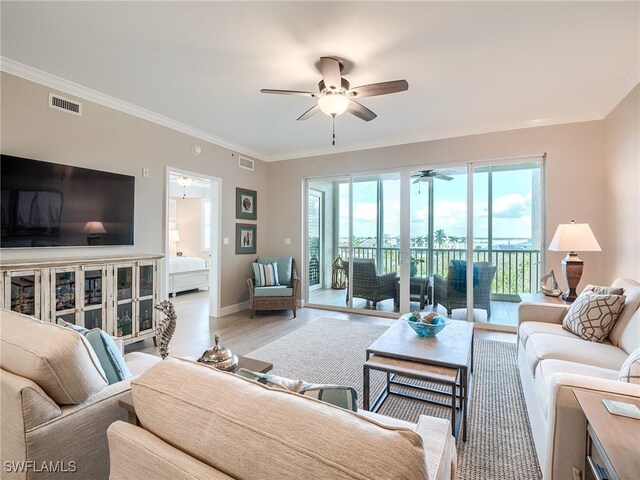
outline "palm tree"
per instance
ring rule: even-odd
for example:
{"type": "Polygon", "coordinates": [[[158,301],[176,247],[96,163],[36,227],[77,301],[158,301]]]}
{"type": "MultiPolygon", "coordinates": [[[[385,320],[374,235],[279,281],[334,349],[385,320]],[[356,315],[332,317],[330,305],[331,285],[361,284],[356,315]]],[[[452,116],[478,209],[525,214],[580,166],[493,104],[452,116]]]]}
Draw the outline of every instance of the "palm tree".
{"type": "Polygon", "coordinates": [[[437,229],[434,235],[434,242],[438,248],[442,248],[445,243],[447,239],[447,235],[445,233],[443,229],[437,229]]]}

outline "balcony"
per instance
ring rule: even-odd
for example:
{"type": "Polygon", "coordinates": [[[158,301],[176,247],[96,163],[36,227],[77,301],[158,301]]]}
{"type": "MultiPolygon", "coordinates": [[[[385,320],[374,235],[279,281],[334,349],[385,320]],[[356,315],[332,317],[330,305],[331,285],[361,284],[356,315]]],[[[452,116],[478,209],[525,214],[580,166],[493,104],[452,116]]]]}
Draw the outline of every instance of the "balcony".
{"type": "MultiPolygon", "coordinates": [[[[537,291],[539,282],[540,250],[474,250],[473,261],[487,262],[498,267],[493,281],[491,298],[493,314],[489,320],[483,310],[474,311],[474,320],[479,322],[513,326],[517,325],[517,311],[518,293],[522,292],[529,293],[537,291]]],[[[411,257],[417,260],[417,276],[447,275],[450,259],[466,259],[466,249],[433,249],[431,256],[428,248],[415,247],[411,249],[411,257]]],[[[399,272],[399,248],[353,247],[354,258],[374,258],[381,273],[399,272]],[[379,256],[382,261],[378,261],[379,256]]],[[[344,307],[346,303],[346,291],[326,288],[317,288],[310,291],[308,300],[312,303],[344,307]]],[[[393,300],[387,300],[377,304],[377,310],[390,312],[397,311],[393,300]]],[[[353,307],[371,309],[371,304],[362,299],[354,298],[353,307]]],[[[446,312],[442,306],[434,307],[428,304],[424,310],[438,312],[446,316],[446,312]]],[[[452,318],[466,319],[466,310],[454,310],[452,318]]],[[[339,247],[339,254],[344,259],[348,258],[348,247],[339,247]]],[[[416,309],[418,304],[411,302],[411,309],[416,309]]]]}

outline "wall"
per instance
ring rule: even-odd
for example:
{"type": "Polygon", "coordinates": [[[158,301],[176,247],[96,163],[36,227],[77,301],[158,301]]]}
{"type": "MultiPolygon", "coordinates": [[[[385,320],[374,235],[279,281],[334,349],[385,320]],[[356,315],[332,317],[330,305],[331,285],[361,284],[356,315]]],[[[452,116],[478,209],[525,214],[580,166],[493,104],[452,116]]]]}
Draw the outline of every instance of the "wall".
{"type": "Polygon", "coordinates": [[[610,198],[608,217],[610,221],[609,227],[613,238],[612,248],[615,254],[613,261],[615,276],[640,279],[640,85],[633,90],[604,120],[605,132],[605,152],[606,168],[601,172],[608,183],[610,198]]]}
{"type": "Polygon", "coordinates": [[[202,198],[187,198],[177,197],[176,202],[177,215],[176,218],[176,226],[180,236],[180,241],[178,244],[178,250],[184,253],[182,255],[201,258],[205,259],[209,265],[209,253],[202,250],[202,198]]]}
{"type": "MultiPolygon", "coordinates": [[[[239,186],[257,191],[260,202],[258,236],[265,235],[268,223],[269,209],[264,207],[268,201],[267,164],[256,160],[254,172],[238,168],[237,153],[190,136],[82,99],[84,116],[78,117],[48,108],[48,95],[51,89],[2,72],[1,124],[2,128],[2,153],[17,156],[132,175],[136,177],[135,242],[133,247],[68,248],[28,250],[4,250],[0,252],[3,259],[58,257],[71,256],[75,258],[90,256],[165,252],[165,195],[166,167],[170,166],[222,178],[222,236],[230,239],[229,245],[221,245],[221,275],[224,280],[221,293],[221,307],[231,307],[248,299],[245,279],[250,273],[250,264],[255,257],[248,255],[235,255],[234,245],[235,225],[235,189],[239,186]],[[191,150],[196,143],[202,147],[201,156],[195,156],[191,150]],[[142,178],[142,167],[150,168],[150,178],[142,178]]],[[[258,238],[258,250],[266,254],[269,250],[258,238]]]]}
{"type": "MultiPolygon", "coordinates": [[[[294,198],[302,198],[303,179],[307,177],[408,167],[425,167],[442,163],[515,157],[547,153],[546,174],[547,208],[545,237],[548,245],[559,223],[568,223],[572,218],[577,222],[588,222],[604,251],[580,253],[586,264],[580,287],[588,283],[608,284],[615,276],[615,242],[607,219],[609,204],[602,173],[606,166],[604,162],[604,130],[602,120],[470,136],[353,152],[284,161],[269,165],[268,173],[269,183],[279,187],[271,191],[268,210],[279,213],[270,217],[269,250],[272,254],[290,254],[300,259],[302,248],[303,216],[302,202],[294,202],[294,198]],[[284,245],[284,237],[292,238],[291,245],[284,245]]],[[[554,269],[559,275],[564,252],[547,252],[547,270],[554,269]]]]}

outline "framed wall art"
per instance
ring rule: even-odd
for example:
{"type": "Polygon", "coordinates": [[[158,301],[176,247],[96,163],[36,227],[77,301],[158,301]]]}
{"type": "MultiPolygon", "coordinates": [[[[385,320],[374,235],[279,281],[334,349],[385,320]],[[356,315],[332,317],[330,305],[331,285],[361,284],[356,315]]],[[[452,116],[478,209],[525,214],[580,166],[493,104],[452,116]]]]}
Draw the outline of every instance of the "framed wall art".
{"type": "Polygon", "coordinates": [[[238,223],[236,226],[236,254],[256,254],[257,232],[257,225],[253,224],[242,224],[238,223]]]}
{"type": "Polygon", "coordinates": [[[252,190],[236,188],[236,218],[246,220],[257,220],[257,192],[252,190]]]}

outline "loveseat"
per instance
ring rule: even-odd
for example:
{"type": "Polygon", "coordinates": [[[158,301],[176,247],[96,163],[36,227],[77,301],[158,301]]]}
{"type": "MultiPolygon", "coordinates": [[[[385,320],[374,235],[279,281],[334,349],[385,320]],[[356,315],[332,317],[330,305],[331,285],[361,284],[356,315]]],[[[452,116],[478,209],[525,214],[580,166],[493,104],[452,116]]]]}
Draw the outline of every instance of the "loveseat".
{"type": "Polygon", "coordinates": [[[370,413],[363,415],[288,391],[270,388],[257,382],[199,364],[169,357],[132,381],[133,402],[140,426],[118,421],[108,428],[111,480],[128,480],[134,478],[153,478],[159,480],[182,478],[230,479],[235,478],[268,480],[303,479],[442,480],[455,478],[456,460],[455,444],[448,420],[421,416],[417,425],[370,413]]]}
{"type": "MultiPolygon", "coordinates": [[[[127,412],[118,405],[119,398],[130,389],[130,380],[121,381],[110,385],[95,353],[84,337],[70,329],[3,309],[0,313],[0,383],[1,401],[0,424],[1,436],[0,451],[3,479],[45,479],[56,478],[107,479],[109,474],[106,430],[111,423],[127,418],[127,412]]],[[[144,353],[132,353],[125,356],[127,367],[134,377],[161,359],[144,353]]]]}
{"type": "Polygon", "coordinates": [[[611,286],[624,289],[625,304],[607,340],[603,343],[587,341],[562,328],[562,321],[568,309],[569,305],[522,302],[518,309],[518,365],[537,454],[545,480],[562,480],[574,478],[574,469],[583,470],[585,452],[586,420],[573,393],[575,389],[605,392],[640,398],[640,385],[617,380],[620,370],[630,353],[640,346],[640,284],[634,280],[618,279],[611,286]]]}

